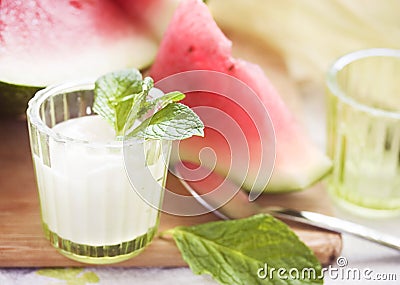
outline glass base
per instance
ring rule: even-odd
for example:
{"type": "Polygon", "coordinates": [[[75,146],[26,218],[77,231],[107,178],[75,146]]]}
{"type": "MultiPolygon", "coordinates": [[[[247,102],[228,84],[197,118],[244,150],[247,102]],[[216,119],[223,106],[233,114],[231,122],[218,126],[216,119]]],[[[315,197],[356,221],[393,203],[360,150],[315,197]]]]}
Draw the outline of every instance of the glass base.
{"type": "Polygon", "coordinates": [[[345,210],[360,216],[371,218],[388,218],[393,217],[400,216],[400,208],[399,210],[395,210],[389,209],[391,210],[381,209],[375,209],[363,207],[352,203],[332,193],[330,193],[330,195],[335,204],[345,210]]]}
{"type": "Polygon", "coordinates": [[[69,240],[64,239],[55,233],[48,229],[47,225],[43,224],[45,235],[50,241],[50,242],[60,253],[69,258],[81,262],[91,264],[111,264],[127,260],[137,255],[143,251],[147,245],[149,245],[153,238],[157,230],[157,227],[150,228],[147,233],[138,237],[133,240],[114,245],[96,246],[75,243],[69,240]]]}

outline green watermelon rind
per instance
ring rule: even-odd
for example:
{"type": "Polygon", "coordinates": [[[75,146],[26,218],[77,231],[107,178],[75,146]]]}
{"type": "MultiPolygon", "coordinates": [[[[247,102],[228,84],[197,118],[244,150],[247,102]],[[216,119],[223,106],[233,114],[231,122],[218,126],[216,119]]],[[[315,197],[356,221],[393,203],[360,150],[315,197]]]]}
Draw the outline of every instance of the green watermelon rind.
{"type": "MultiPolygon", "coordinates": [[[[301,185],[297,185],[294,183],[276,183],[271,187],[268,185],[266,189],[264,189],[263,193],[270,194],[281,194],[302,191],[311,187],[325,179],[325,178],[331,174],[332,168],[331,166],[324,168],[317,172],[312,172],[313,176],[314,176],[310,181],[309,183],[301,185]]],[[[245,189],[243,189],[249,192],[251,190],[245,189]]]]}
{"type": "MultiPolygon", "coordinates": [[[[32,86],[16,83],[12,83],[4,81],[0,81],[0,118],[9,117],[14,117],[19,115],[24,114],[27,108],[28,101],[32,98],[35,93],[41,89],[45,88],[45,86],[32,86]]],[[[141,65],[139,69],[144,72],[146,70],[151,66],[154,60],[154,56],[145,64],[141,65]]]]}
{"type": "Polygon", "coordinates": [[[5,82],[0,81],[0,117],[10,117],[22,114],[26,111],[28,101],[29,101],[36,92],[45,87],[33,86],[29,86],[16,84],[5,82]]]}

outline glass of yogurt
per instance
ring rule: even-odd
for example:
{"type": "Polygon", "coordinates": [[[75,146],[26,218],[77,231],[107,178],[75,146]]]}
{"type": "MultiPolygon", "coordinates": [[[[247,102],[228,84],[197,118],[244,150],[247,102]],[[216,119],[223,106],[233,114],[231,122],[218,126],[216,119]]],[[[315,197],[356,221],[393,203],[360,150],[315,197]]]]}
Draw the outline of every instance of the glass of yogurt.
{"type": "Polygon", "coordinates": [[[109,124],[92,112],[94,80],[88,80],[49,87],[37,93],[29,103],[27,114],[31,148],[40,200],[42,221],[45,234],[55,248],[65,256],[81,262],[99,264],[119,262],[137,255],[151,242],[157,230],[166,177],[171,143],[163,140],[148,140],[132,139],[124,141],[116,139],[114,130],[109,124]],[[137,193],[146,193],[144,197],[137,193]],[[126,173],[129,166],[129,177],[126,173]]]}

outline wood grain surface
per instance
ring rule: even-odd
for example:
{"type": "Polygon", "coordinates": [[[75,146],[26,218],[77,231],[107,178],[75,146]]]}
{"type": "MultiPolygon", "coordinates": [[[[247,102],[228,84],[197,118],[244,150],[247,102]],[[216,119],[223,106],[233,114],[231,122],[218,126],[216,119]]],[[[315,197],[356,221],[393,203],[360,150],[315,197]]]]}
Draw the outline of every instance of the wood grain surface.
{"type": "MultiPolygon", "coordinates": [[[[26,123],[24,118],[0,121],[1,144],[0,149],[0,267],[33,267],[84,266],[83,264],[70,260],[58,253],[44,237],[41,226],[39,204],[30,153],[26,123]]],[[[173,240],[156,237],[152,244],[141,254],[137,257],[112,266],[169,267],[186,266],[173,240]]],[[[324,264],[330,263],[339,255],[341,248],[341,238],[339,234],[297,224],[289,224],[304,242],[315,252],[319,260],[324,264]]],[[[256,202],[265,205],[275,205],[286,206],[301,209],[313,210],[326,213],[329,209],[329,202],[321,186],[317,186],[298,193],[279,195],[264,195],[256,202]]],[[[212,214],[208,214],[195,217],[180,217],[164,214],[161,215],[160,231],[179,225],[191,225],[219,219],[212,214]]],[[[167,187],[171,189],[176,189],[180,192],[184,191],[180,183],[170,176],[167,187]]]]}

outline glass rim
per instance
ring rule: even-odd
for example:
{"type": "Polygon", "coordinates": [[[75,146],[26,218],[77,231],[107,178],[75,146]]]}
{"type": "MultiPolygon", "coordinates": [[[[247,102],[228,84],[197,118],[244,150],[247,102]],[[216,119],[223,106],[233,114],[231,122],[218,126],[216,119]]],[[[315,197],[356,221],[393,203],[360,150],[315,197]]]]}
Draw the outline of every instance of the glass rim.
{"type": "Polygon", "coordinates": [[[327,86],[329,90],[334,96],[338,98],[345,103],[356,109],[375,116],[387,117],[395,119],[400,119],[400,111],[390,111],[370,106],[362,103],[346,95],[339,86],[337,79],[337,76],[340,71],[349,64],[358,60],[370,57],[387,57],[396,58],[400,60],[400,49],[382,48],[373,48],[369,49],[364,49],[345,54],[337,59],[331,66],[328,71],[326,78],[327,86]]]}
{"type": "Polygon", "coordinates": [[[47,87],[38,91],[29,101],[26,113],[28,122],[32,124],[37,128],[39,132],[43,133],[50,137],[55,141],[61,143],[68,143],[84,144],[91,147],[121,148],[126,144],[130,145],[131,144],[143,143],[143,140],[133,138],[128,140],[123,137],[123,139],[119,141],[105,142],[92,142],[80,139],[72,138],[56,132],[41,119],[40,112],[40,107],[44,102],[44,101],[50,97],[58,94],[69,93],[86,90],[89,91],[94,89],[96,78],[86,78],[88,79],[70,81],[59,84],[50,85],[47,87]]]}

